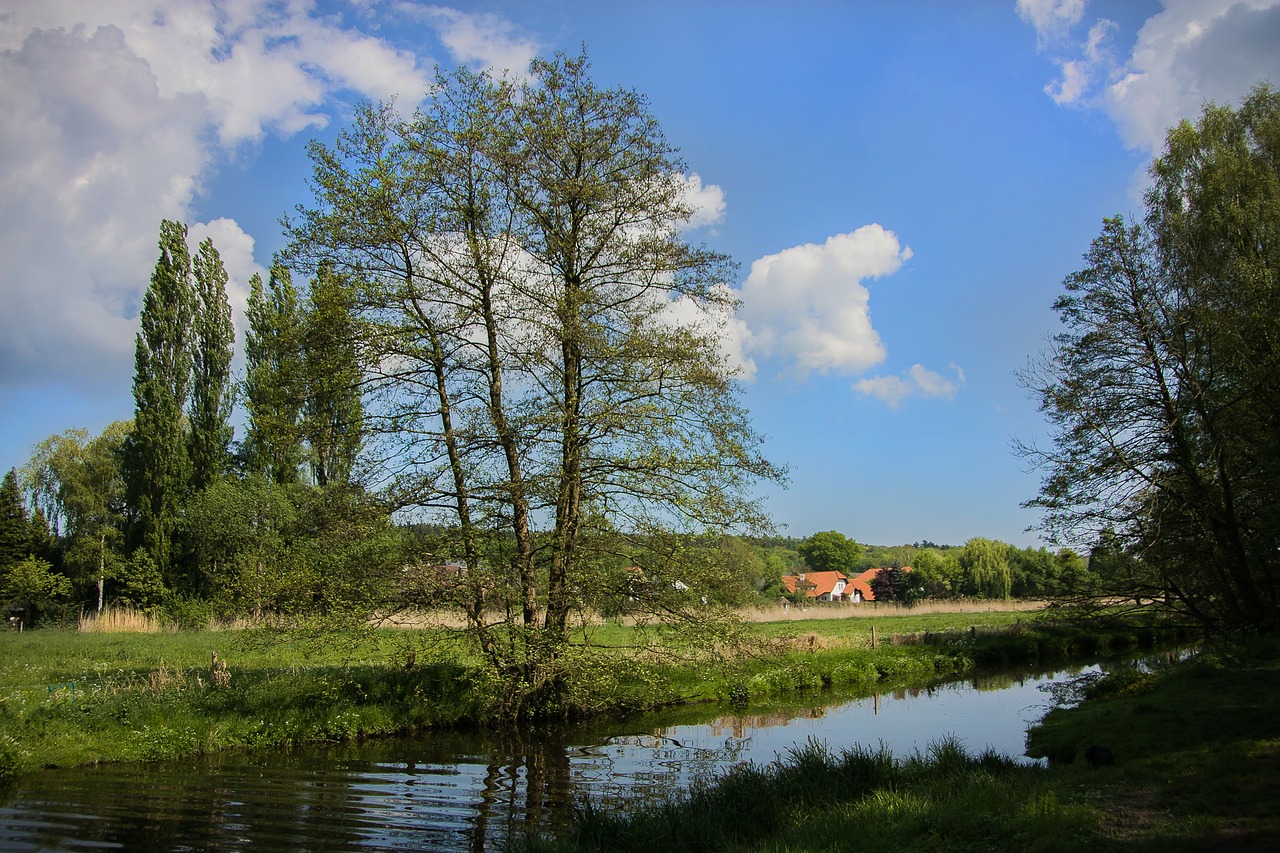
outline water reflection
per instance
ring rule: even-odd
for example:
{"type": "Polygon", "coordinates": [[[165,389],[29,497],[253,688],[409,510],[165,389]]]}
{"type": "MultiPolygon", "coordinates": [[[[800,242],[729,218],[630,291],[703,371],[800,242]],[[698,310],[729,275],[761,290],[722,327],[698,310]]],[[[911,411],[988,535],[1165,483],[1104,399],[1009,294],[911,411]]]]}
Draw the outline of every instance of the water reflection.
{"type": "Polygon", "coordinates": [[[553,832],[568,825],[574,800],[588,796],[607,806],[666,797],[741,761],[769,763],[812,736],[834,747],[885,745],[901,756],[952,735],[973,752],[990,747],[1010,756],[1021,755],[1025,729],[1047,709],[1043,684],[1081,674],[1080,667],[1049,674],[1005,673],[857,698],[807,697],[824,703],[756,708],[730,715],[712,707],[678,709],[625,724],[572,728],[552,727],[480,733],[436,732],[419,738],[270,753],[220,754],[203,760],[42,772],[0,796],[0,850],[37,850],[82,847],[134,850],[440,850],[473,851],[500,849],[505,840],[528,831],[553,832]]]}

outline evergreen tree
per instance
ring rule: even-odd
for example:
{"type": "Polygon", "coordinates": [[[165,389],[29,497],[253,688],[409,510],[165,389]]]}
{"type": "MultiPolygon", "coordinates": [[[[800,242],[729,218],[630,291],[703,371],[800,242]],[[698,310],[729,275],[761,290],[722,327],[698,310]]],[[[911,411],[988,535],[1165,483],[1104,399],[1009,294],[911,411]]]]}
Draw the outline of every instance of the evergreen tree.
{"type": "Polygon", "coordinates": [[[200,245],[194,264],[194,276],[198,303],[194,321],[192,397],[191,402],[189,448],[191,463],[191,490],[199,492],[221,476],[227,468],[229,447],[233,432],[229,421],[233,403],[233,386],[230,375],[234,340],[234,329],[226,291],[227,275],[219,255],[211,240],[207,238],[200,245]]]}
{"type": "Polygon", "coordinates": [[[140,314],[141,330],[136,339],[134,394],[136,404],[135,427],[126,451],[129,504],[136,519],[133,542],[146,550],[165,578],[172,578],[172,536],[189,480],[189,461],[184,433],[183,414],[191,386],[193,322],[197,301],[191,278],[191,262],[186,241],[187,227],[179,222],[163,220],[159,240],[160,253],[140,314]]]}
{"type": "Polygon", "coordinates": [[[263,474],[276,483],[284,484],[296,482],[303,457],[300,423],[304,386],[300,313],[297,293],[288,269],[278,264],[273,266],[266,289],[258,275],[253,276],[247,314],[249,327],[245,344],[246,361],[245,400],[248,413],[248,432],[245,444],[245,456],[249,471],[263,474]]]}
{"type": "Polygon", "coordinates": [[[32,555],[33,538],[30,520],[18,485],[16,470],[12,469],[4,475],[0,488],[0,567],[16,563],[32,555]]]}
{"type": "Polygon", "coordinates": [[[305,390],[301,430],[309,446],[309,458],[315,482],[321,486],[346,483],[349,478],[362,438],[363,414],[360,387],[361,373],[357,357],[353,316],[354,301],[351,286],[327,264],[320,267],[318,276],[312,281],[307,309],[302,324],[305,390]]]}

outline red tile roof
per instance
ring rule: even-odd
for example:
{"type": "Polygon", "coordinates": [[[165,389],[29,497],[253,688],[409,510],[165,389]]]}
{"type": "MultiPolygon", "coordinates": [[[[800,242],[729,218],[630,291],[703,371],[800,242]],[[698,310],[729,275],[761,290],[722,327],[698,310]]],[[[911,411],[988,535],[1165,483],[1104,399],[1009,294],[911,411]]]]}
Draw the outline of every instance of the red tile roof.
{"type": "Polygon", "coordinates": [[[796,591],[797,581],[806,591],[806,596],[810,598],[818,598],[824,595],[832,594],[838,582],[842,580],[847,583],[849,579],[845,574],[837,571],[806,572],[799,575],[786,575],[782,576],[782,582],[787,591],[792,593],[796,591]]]}

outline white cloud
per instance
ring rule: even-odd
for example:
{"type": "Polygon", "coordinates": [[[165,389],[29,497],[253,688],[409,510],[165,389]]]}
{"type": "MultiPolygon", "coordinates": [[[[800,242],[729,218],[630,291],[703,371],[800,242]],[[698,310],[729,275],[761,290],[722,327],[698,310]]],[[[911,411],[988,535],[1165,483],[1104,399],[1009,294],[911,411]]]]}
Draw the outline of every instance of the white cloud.
{"type": "Polygon", "coordinates": [[[723,190],[720,186],[713,184],[704,185],[698,172],[686,175],[676,176],[682,185],[682,201],[692,209],[693,213],[685,227],[692,229],[715,224],[723,219],[727,207],[723,190]]]}
{"type": "Polygon", "coordinates": [[[758,259],[753,264],[741,292],[742,305],[739,315],[748,330],[747,351],[761,357],[777,356],[793,364],[795,370],[802,374],[812,371],[856,374],[884,360],[887,351],[871,322],[869,292],[863,281],[895,273],[912,255],[910,248],[901,246],[895,234],[874,223],[827,239],[823,245],[803,244],[758,259]]]}
{"type": "Polygon", "coordinates": [[[1055,41],[1061,38],[1073,27],[1082,20],[1085,9],[1085,0],[1018,0],[1016,8],[1020,17],[1034,28],[1041,45],[1055,41]]]}
{"type": "Polygon", "coordinates": [[[1183,118],[1197,119],[1203,102],[1238,103],[1254,84],[1266,80],[1280,84],[1280,0],[1165,0],[1165,10],[1149,19],[1140,30],[1136,44],[1118,79],[1105,92],[1105,107],[1116,121],[1127,144],[1154,152],[1162,149],[1167,129],[1183,118]]]}
{"type": "MultiPolygon", "coordinates": [[[[136,311],[157,255],[156,236],[161,217],[192,221],[195,202],[213,178],[215,168],[270,134],[285,136],[325,125],[346,98],[387,99],[399,93],[413,104],[428,91],[430,63],[382,39],[350,28],[310,0],[44,0],[38,3],[6,3],[0,18],[0,252],[6,260],[0,278],[0,386],[65,382],[83,389],[119,389],[131,373],[136,311]]],[[[436,9],[450,49],[495,60],[528,49],[500,19],[436,9]]],[[[232,300],[241,315],[247,277],[256,267],[252,239],[231,219],[218,219],[191,231],[212,234],[233,278],[232,300]]]]}
{"type": "Polygon", "coordinates": [[[502,17],[488,13],[473,14],[442,6],[414,7],[409,4],[402,4],[401,9],[409,14],[426,19],[439,29],[441,40],[457,62],[471,66],[476,70],[508,71],[517,76],[526,72],[531,61],[538,51],[536,42],[518,33],[512,23],[502,17]]]}
{"type": "Polygon", "coordinates": [[[910,368],[906,376],[878,376],[853,382],[852,388],[859,393],[879,399],[896,410],[903,400],[910,397],[925,397],[952,400],[959,389],[965,382],[965,377],[962,369],[952,363],[953,379],[949,379],[916,363],[910,368]]]}
{"type": "Polygon", "coordinates": [[[1055,18],[1044,9],[1055,4],[1019,0],[1018,13],[1034,27],[1042,49],[1071,50],[1070,55],[1055,55],[1054,61],[1061,69],[1060,77],[1044,89],[1059,104],[1078,104],[1106,110],[1118,127],[1127,146],[1154,154],[1164,146],[1166,130],[1182,119],[1197,119],[1204,102],[1238,103],[1258,81],[1280,82],[1280,0],[1162,0],[1163,9],[1145,21],[1127,58],[1116,57],[1112,45],[1118,26],[1105,18],[1094,21],[1083,40],[1068,45],[1061,27],[1069,30],[1083,20],[1083,13],[1055,18]],[[1055,43],[1044,36],[1055,23],[1060,36],[1055,43]]]}

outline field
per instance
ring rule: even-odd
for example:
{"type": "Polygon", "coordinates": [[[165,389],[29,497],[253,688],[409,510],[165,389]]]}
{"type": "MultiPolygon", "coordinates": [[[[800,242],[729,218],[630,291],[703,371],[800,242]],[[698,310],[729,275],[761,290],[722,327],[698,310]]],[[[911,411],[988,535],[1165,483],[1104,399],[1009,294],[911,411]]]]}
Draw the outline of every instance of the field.
{"type": "MultiPolygon", "coordinates": [[[[281,641],[281,636],[255,630],[145,631],[138,620],[119,619],[117,625],[131,630],[79,632],[52,630],[0,634],[0,776],[48,766],[70,766],[105,761],[166,759],[233,748],[252,748],[380,736],[440,726],[484,724],[498,713],[504,688],[446,629],[384,629],[281,641]]],[[[638,629],[610,622],[597,626],[592,637],[605,649],[583,650],[584,666],[572,668],[563,714],[617,714],[696,701],[740,702],[836,686],[861,689],[917,684],[967,671],[982,662],[1028,662],[1101,649],[1095,636],[1034,627],[1034,613],[997,610],[950,614],[917,610],[846,619],[825,618],[753,623],[746,628],[753,654],[713,654],[698,645],[655,645],[639,656],[625,651],[638,629]],[[918,643],[925,631],[960,639],[943,646],[918,643]],[[871,628],[879,642],[871,649],[871,628]]],[[[1139,641],[1131,635],[1117,641],[1125,646],[1139,641]]]]}

